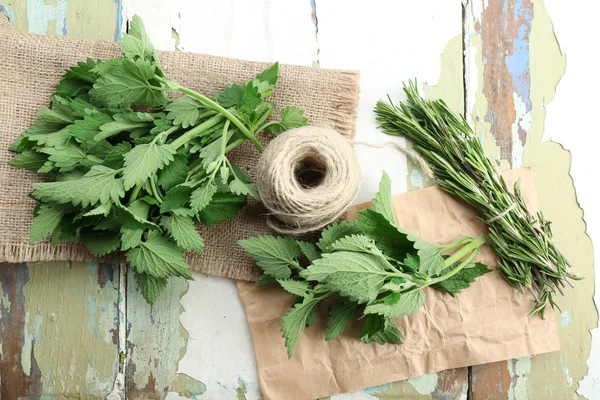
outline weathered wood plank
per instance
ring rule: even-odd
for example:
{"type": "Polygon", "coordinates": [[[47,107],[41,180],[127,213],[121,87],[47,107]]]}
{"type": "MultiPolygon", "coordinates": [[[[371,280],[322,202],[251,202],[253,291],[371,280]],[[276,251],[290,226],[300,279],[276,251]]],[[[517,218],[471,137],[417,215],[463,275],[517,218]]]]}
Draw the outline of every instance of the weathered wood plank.
{"type": "Polygon", "coordinates": [[[590,351],[590,336],[587,330],[597,325],[598,316],[591,300],[593,293],[593,259],[591,243],[585,232],[585,226],[570,175],[570,155],[559,144],[542,142],[547,105],[560,89],[559,81],[564,73],[566,62],[558,43],[544,1],[514,0],[475,0],[467,2],[465,24],[467,115],[483,141],[489,157],[496,160],[502,168],[532,166],[541,208],[546,217],[552,221],[555,241],[573,265],[575,271],[587,279],[576,284],[576,290],[567,290],[564,297],[556,299],[562,310],[560,332],[563,351],[483,366],[473,367],[473,399],[572,398],[578,386],[572,383],[586,375],[585,361],[590,351]]]}
{"type": "Polygon", "coordinates": [[[109,265],[59,262],[55,263],[7,264],[0,265],[0,398],[13,399],[30,396],[49,396],[53,398],[83,397],[88,398],[105,398],[112,390],[118,363],[117,343],[119,287],[118,270],[109,265]]]}
{"type": "MultiPolygon", "coordinates": [[[[153,306],[149,305],[140,292],[132,270],[130,268],[127,275],[127,358],[125,371],[126,379],[126,391],[128,400],[159,400],[164,399],[168,392],[198,395],[202,393],[205,389],[202,383],[183,374],[176,374],[179,361],[185,352],[188,339],[188,334],[180,323],[179,316],[183,309],[179,302],[182,296],[188,289],[188,283],[182,278],[170,278],[168,285],[153,306]]],[[[208,364],[216,360],[206,360],[208,364]]]]}

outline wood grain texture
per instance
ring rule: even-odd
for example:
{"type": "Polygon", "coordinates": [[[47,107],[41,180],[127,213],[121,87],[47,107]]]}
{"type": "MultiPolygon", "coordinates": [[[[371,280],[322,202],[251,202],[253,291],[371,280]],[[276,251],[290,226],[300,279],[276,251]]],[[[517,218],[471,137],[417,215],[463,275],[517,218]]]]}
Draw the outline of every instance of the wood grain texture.
{"type": "Polygon", "coordinates": [[[0,267],[0,339],[1,343],[0,362],[0,398],[13,399],[46,396],[50,399],[80,397],[93,399],[106,397],[112,389],[118,365],[117,337],[118,323],[117,303],[119,296],[117,272],[109,265],[57,262],[56,263],[6,264],[0,267]]]}
{"type": "MultiPolygon", "coordinates": [[[[483,142],[488,156],[496,161],[501,168],[530,166],[533,172],[541,208],[548,219],[552,221],[555,242],[573,265],[574,271],[587,279],[576,283],[576,290],[567,289],[564,296],[556,296],[562,318],[559,330],[563,351],[481,366],[473,367],[472,390],[474,399],[507,399],[574,398],[577,388],[576,382],[587,374],[585,363],[590,351],[589,329],[597,325],[598,315],[591,300],[593,295],[593,252],[570,174],[571,155],[557,143],[543,142],[547,106],[561,89],[560,83],[566,67],[566,58],[560,47],[560,36],[556,35],[544,1],[514,0],[467,1],[465,23],[467,115],[483,142]]],[[[585,133],[571,131],[573,135],[585,133]]]]}

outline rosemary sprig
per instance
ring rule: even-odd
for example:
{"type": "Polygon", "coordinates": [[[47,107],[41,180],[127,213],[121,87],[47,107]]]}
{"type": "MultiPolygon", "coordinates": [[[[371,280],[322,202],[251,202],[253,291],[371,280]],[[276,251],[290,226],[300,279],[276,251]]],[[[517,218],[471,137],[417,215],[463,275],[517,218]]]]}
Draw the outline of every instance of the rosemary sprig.
{"type": "Polygon", "coordinates": [[[570,265],[553,242],[550,224],[540,211],[535,218],[528,212],[517,181],[514,188],[514,194],[510,193],[504,180],[485,155],[481,144],[463,116],[457,114],[450,110],[443,100],[425,100],[418,93],[416,81],[411,81],[404,89],[408,102],[395,105],[389,98],[389,103],[379,101],[375,108],[378,125],[386,134],[405,137],[414,141],[414,148],[429,164],[440,187],[447,192],[459,197],[479,211],[481,220],[488,225],[491,249],[500,257],[497,270],[509,284],[521,291],[530,290],[534,297],[534,307],[530,314],[540,314],[543,319],[547,304],[558,309],[553,297],[558,291],[561,295],[565,284],[572,286],[570,280],[582,279],[569,271],[570,265]]]}

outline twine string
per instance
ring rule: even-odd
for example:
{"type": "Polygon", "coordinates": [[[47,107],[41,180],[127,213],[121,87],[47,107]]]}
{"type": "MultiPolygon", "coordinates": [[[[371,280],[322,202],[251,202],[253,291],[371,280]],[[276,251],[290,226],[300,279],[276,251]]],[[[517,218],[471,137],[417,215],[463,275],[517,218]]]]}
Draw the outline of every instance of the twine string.
{"type": "Polygon", "coordinates": [[[415,162],[428,177],[433,178],[433,173],[423,158],[416,153],[395,142],[387,142],[376,145],[364,142],[348,140],[329,126],[306,126],[285,132],[273,139],[262,155],[259,161],[256,181],[261,200],[268,211],[267,225],[277,233],[298,235],[318,230],[339,219],[343,216],[358,194],[361,184],[361,170],[352,145],[361,145],[373,148],[382,148],[386,146],[393,146],[415,162]]]}

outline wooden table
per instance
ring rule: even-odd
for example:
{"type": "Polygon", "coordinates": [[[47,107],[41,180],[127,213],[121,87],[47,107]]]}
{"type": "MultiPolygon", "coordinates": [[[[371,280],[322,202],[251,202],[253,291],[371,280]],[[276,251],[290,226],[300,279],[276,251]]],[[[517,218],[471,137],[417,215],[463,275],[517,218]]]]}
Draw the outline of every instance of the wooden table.
{"type": "MultiPolygon", "coordinates": [[[[143,18],[156,47],[267,61],[361,70],[361,99],[357,129],[358,139],[376,142],[384,138],[375,128],[371,109],[376,100],[386,92],[398,99],[401,82],[417,76],[429,97],[444,97],[455,110],[465,111],[489,154],[504,168],[532,166],[542,208],[553,223],[556,241],[585,280],[559,300],[562,352],[448,371],[336,396],[331,399],[540,399],[600,398],[600,338],[597,333],[598,315],[593,303],[594,281],[592,238],[599,244],[599,209],[594,199],[598,171],[591,153],[599,147],[596,98],[600,88],[597,77],[598,3],[590,1],[578,8],[561,0],[453,0],[406,1],[246,0],[215,1],[183,0],[0,0],[0,12],[8,15],[18,29],[35,33],[91,39],[119,40],[129,18],[138,13],[143,18]],[[588,235],[580,206],[585,209],[588,235]]],[[[167,290],[152,309],[142,300],[133,278],[118,266],[60,262],[0,266],[0,398],[5,399],[185,399],[259,399],[259,391],[250,337],[234,281],[195,274],[195,282],[172,279],[167,290]]],[[[366,179],[358,201],[372,197],[382,169],[390,173],[397,193],[431,184],[392,150],[357,149],[366,179]]]]}

